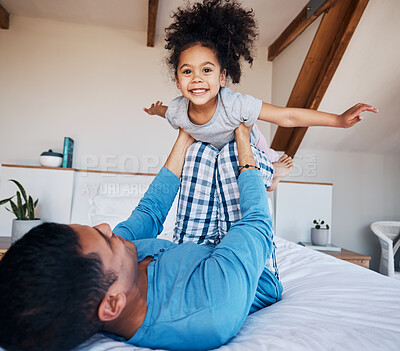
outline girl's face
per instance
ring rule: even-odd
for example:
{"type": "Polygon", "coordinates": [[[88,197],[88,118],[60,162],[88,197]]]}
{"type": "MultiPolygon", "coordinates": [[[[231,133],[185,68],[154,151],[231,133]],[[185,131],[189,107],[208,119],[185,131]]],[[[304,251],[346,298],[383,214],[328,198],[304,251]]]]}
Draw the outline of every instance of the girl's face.
{"type": "Polygon", "coordinates": [[[216,55],[212,50],[198,44],[183,51],[180,55],[176,77],[177,87],[186,98],[193,104],[197,106],[204,106],[208,104],[213,105],[217,102],[217,97],[220,87],[224,86],[226,81],[226,70],[222,71],[216,55]]]}

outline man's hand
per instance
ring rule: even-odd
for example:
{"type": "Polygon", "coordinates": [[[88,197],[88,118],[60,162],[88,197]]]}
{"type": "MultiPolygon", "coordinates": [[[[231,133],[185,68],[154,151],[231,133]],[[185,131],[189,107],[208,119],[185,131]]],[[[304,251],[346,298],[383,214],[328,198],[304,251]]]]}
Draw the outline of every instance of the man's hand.
{"type": "Polygon", "coordinates": [[[378,109],[369,105],[361,103],[359,103],[349,109],[342,114],[338,116],[339,120],[339,126],[344,128],[348,128],[353,126],[362,120],[363,118],[360,114],[363,112],[368,111],[376,113],[378,113],[378,109]]]}
{"type": "Polygon", "coordinates": [[[235,139],[237,140],[238,138],[243,139],[241,138],[250,140],[250,136],[253,125],[246,127],[243,123],[239,123],[241,124],[235,129],[235,139]]]}
{"type": "Polygon", "coordinates": [[[162,104],[162,101],[158,101],[155,103],[151,104],[150,108],[144,108],[143,110],[150,115],[157,115],[165,118],[165,114],[167,110],[168,107],[162,104]]]}
{"type": "Polygon", "coordinates": [[[179,132],[178,136],[177,141],[179,140],[183,142],[182,143],[186,144],[186,148],[188,148],[195,140],[193,137],[181,128],[179,128],[179,132]]]}

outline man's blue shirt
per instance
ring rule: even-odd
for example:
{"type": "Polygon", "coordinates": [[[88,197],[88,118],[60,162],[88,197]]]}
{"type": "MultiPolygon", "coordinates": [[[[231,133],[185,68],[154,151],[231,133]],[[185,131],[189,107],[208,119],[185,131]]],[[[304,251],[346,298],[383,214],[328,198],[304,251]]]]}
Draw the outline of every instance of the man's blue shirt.
{"type": "Polygon", "coordinates": [[[142,325],[131,339],[114,338],[142,347],[189,350],[203,350],[217,347],[225,343],[238,332],[248,314],[280,300],[283,287],[273,274],[264,268],[265,261],[272,251],[272,224],[269,212],[266,191],[258,170],[246,170],[238,178],[242,219],[233,225],[225,238],[217,246],[199,245],[188,243],[179,245],[165,240],[155,238],[162,230],[162,225],[173,202],[181,181],[167,169],[163,167],[142,199],[127,221],[120,223],[114,230],[115,234],[132,241],[137,247],[139,261],[149,256],[154,257],[147,269],[148,276],[147,313],[142,325]]]}

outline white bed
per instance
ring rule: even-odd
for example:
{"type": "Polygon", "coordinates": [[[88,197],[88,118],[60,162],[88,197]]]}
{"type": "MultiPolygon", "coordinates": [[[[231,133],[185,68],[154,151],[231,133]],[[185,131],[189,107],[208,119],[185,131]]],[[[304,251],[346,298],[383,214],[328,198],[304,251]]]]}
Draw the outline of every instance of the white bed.
{"type": "MultiPolygon", "coordinates": [[[[240,351],[255,350],[315,351],[336,350],[374,351],[400,350],[400,281],[379,274],[361,267],[306,248],[277,237],[277,257],[284,290],[283,300],[248,317],[238,335],[218,350],[240,351]]],[[[74,193],[69,193],[67,197],[72,203],[71,213],[66,214],[70,222],[92,225],[107,221],[112,226],[125,219],[137,204],[154,177],[153,176],[121,175],[76,172],[69,188],[74,193]]],[[[113,351],[146,350],[110,340],[99,334],[77,349],[81,351],[113,351]]],[[[32,172],[40,172],[41,176],[49,177],[46,170],[24,170],[24,175],[19,167],[8,176],[23,181],[33,179],[32,172]]],[[[161,238],[170,239],[175,220],[176,208],[172,208],[166,220],[164,231],[161,238]]],[[[44,194],[40,195],[43,213],[52,213],[45,206],[56,206],[44,194]]],[[[49,216],[48,220],[60,220],[49,216]]]]}
{"type": "MultiPolygon", "coordinates": [[[[305,350],[309,351],[334,350],[378,351],[391,350],[396,351],[400,350],[400,281],[386,277],[367,269],[303,247],[278,237],[276,241],[277,247],[277,256],[284,293],[281,301],[248,317],[239,333],[228,344],[221,346],[218,350],[240,351],[249,350],[305,350]]],[[[96,335],[77,350],[104,351],[150,350],[149,349],[130,346],[111,340],[100,335],[96,335]]]]}

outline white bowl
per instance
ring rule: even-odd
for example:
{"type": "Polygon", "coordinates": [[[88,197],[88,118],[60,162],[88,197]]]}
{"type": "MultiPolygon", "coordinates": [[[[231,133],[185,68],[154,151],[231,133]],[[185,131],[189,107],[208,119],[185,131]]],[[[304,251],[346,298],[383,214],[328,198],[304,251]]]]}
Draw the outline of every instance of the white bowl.
{"type": "Polygon", "coordinates": [[[60,167],[62,164],[62,159],[64,158],[57,156],[53,156],[41,155],[39,159],[41,166],[46,167],[60,167]]]}

